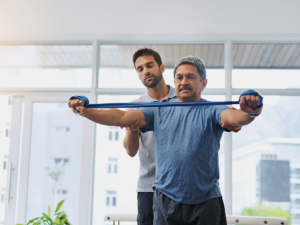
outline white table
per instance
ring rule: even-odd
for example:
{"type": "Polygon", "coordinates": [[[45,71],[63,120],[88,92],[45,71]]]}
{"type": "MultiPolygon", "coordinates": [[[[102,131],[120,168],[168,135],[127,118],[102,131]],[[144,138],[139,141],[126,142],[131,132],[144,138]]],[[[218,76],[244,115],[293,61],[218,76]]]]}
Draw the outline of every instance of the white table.
{"type": "MultiPolygon", "coordinates": [[[[288,225],[288,224],[286,220],[282,218],[266,217],[262,217],[242,216],[227,216],[227,223],[229,224],[233,224],[254,225],[288,225]]],[[[118,222],[119,225],[121,221],[130,221],[132,222],[137,221],[137,215],[135,214],[109,214],[104,216],[104,221],[113,221],[113,225],[115,225],[115,222],[118,222]]]]}

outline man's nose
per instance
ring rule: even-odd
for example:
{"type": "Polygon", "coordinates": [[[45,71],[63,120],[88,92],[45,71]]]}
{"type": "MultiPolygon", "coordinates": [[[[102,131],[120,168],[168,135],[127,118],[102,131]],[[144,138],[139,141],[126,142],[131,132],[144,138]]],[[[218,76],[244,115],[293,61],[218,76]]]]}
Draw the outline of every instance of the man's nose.
{"type": "Polygon", "coordinates": [[[144,67],[144,74],[145,76],[149,74],[150,73],[150,69],[146,67],[145,69],[144,67]]]}
{"type": "Polygon", "coordinates": [[[184,85],[190,84],[188,82],[188,79],[185,77],[183,77],[182,81],[181,79],[181,84],[184,85]]]}

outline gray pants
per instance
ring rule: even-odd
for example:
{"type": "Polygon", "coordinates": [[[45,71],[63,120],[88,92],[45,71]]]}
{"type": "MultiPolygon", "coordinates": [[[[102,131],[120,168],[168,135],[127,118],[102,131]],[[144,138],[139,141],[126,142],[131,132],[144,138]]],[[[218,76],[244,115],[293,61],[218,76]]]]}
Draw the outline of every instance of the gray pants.
{"type": "Polygon", "coordinates": [[[198,204],[184,204],[176,202],[166,196],[156,189],[154,193],[153,203],[154,219],[154,225],[184,225],[188,224],[195,225],[227,225],[226,218],[225,210],[223,202],[222,197],[214,198],[198,204]]]}

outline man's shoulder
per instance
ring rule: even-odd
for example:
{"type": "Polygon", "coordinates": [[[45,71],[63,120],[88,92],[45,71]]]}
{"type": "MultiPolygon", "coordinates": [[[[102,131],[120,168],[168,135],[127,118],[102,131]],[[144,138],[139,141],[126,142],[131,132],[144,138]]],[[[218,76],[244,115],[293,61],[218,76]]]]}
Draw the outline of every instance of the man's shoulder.
{"type": "Polygon", "coordinates": [[[144,94],[138,98],[131,101],[134,102],[149,102],[150,100],[147,93],[144,94]]]}

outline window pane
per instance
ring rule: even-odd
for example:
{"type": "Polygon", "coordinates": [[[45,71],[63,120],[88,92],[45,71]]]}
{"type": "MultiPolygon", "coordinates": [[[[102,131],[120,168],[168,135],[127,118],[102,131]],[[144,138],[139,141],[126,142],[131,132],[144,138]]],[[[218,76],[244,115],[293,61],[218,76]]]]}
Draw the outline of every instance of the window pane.
{"type": "Polygon", "coordinates": [[[112,206],[116,206],[116,197],[114,197],[112,198],[113,202],[112,200],[112,206]]]}
{"type": "Polygon", "coordinates": [[[233,69],[232,72],[232,82],[233,88],[246,88],[253,89],[258,88],[281,89],[296,88],[300,88],[300,70],[277,70],[265,69],[261,70],[257,69],[250,70],[240,69],[233,69]]]}
{"type": "Polygon", "coordinates": [[[65,88],[71,87],[86,88],[91,87],[91,78],[92,72],[91,68],[92,62],[92,45],[12,45],[8,46],[0,45],[0,87],[4,87],[8,88],[12,87],[17,88],[52,88],[56,87],[65,88]]]}
{"type": "MultiPolygon", "coordinates": [[[[232,158],[233,176],[233,214],[242,214],[244,215],[252,209],[255,212],[249,215],[254,216],[276,216],[271,214],[272,208],[277,206],[282,208],[280,217],[284,217],[289,212],[293,215],[294,219],[298,212],[297,210],[300,206],[297,201],[298,186],[300,186],[300,178],[296,175],[300,167],[300,115],[300,105],[295,103],[300,102],[300,97],[282,96],[264,96],[264,108],[262,114],[258,117],[249,125],[242,128],[241,132],[233,135],[233,154],[232,158]],[[246,207],[254,207],[250,209],[246,207]]],[[[299,220],[294,220],[293,223],[298,224],[299,220]]],[[[239,96],[234,96],[233,99],[237,100],[239,96]]]]}
{"type": "Polygon", "coordinates": [[[12,111],[11,105],[7,104],[10,102],[11,96],[0,95],[1,114],[0,119],[0,141],[1,145],[0,150],[0,161],[1,165],[0,174],[0,194],[1,198],[0,205],[0,224],[4,224],[5,206],[6,189],[7,181],[8,164],[7,163],[9,152],[9,144],[10,138],[8,134],[7,136],[7,130],[10,130],[11,116],[12,111]]]}
{"type": "Polygon", "coordinates": [[[114,173],[118,173],[118,165],[116,163],[114,166],[114,173]]]}
{"type": "Polygon", "coordinates": [[[68,106],[64,103],[34,103],[33,106],[31,142],[27,202],[26,222],[27,221],[36,217],[47,211],[48,205],[54,211],[58,202],[66,198],[61,211],[65,211],[68,216],[69,221],[73,224],[77,224],[79,205],[79,187],[80,175],[81,143],[82,125],[83,119],[70,112],[68,106]],[[70,128],[69,132],[61,132],[55,128],[65,126],[70,128]]]}
{"type": "MultiPolygon", "coordinates": [[[[94,191],[93,224],[98,225],[104,224],[103,217],[107,214],[112,213],[133,214],[137,214],[137,195],[136,191],[139,169],[139,161],[138,156],[134,157],[128,156],[123,146],[123,141],[126,131],[125,129],[121,129],[118,127],[112,127],[97,125],[97,128],[95,170],[94,191]],[[118,132],[118,140],[114,141],[109,141],[107,137],[109,132],[118,132]],[[113,165],[111,169],[112,174],[107,174],[107,163],[113,165]],[[108,198],[111,198],[111,205],[108,207],[108,198]],[[119,199],[115,199],[115,206],[111,207],[113,204],[113,199],[114,197],[119,199]],[[106,191],[108,190],[115,190],[113,191],[106,191]]],[[[100,95],[98,98],[98,102],[104,103],[123,102],[129,102],[141,96],[127,95],[100,95]]]]}
{"type": "Polygon", "coordinates": [[[99,87],[108,88],[145,88],[139,79],[132,61],[133,54],[140,48],[149,47],[156,51],[160,54],[163,63],[166,67],[164,74],[164,78],[167,84],[174,86],[174,77],[173,70],[175,64],[181,57],[191,55],[202,58],[207,68],[207,77],[209,81],[207,88],[225,88],[224,56],[223,55],[224,47],[222,44],[213,44],[209,45],[104,45],[100,46],[100,54],[99,87]]]}
{"type": "Polygon", "coordinates": [[[108,173],[111,173],[111,164],[108,164],[108,173]]]}

